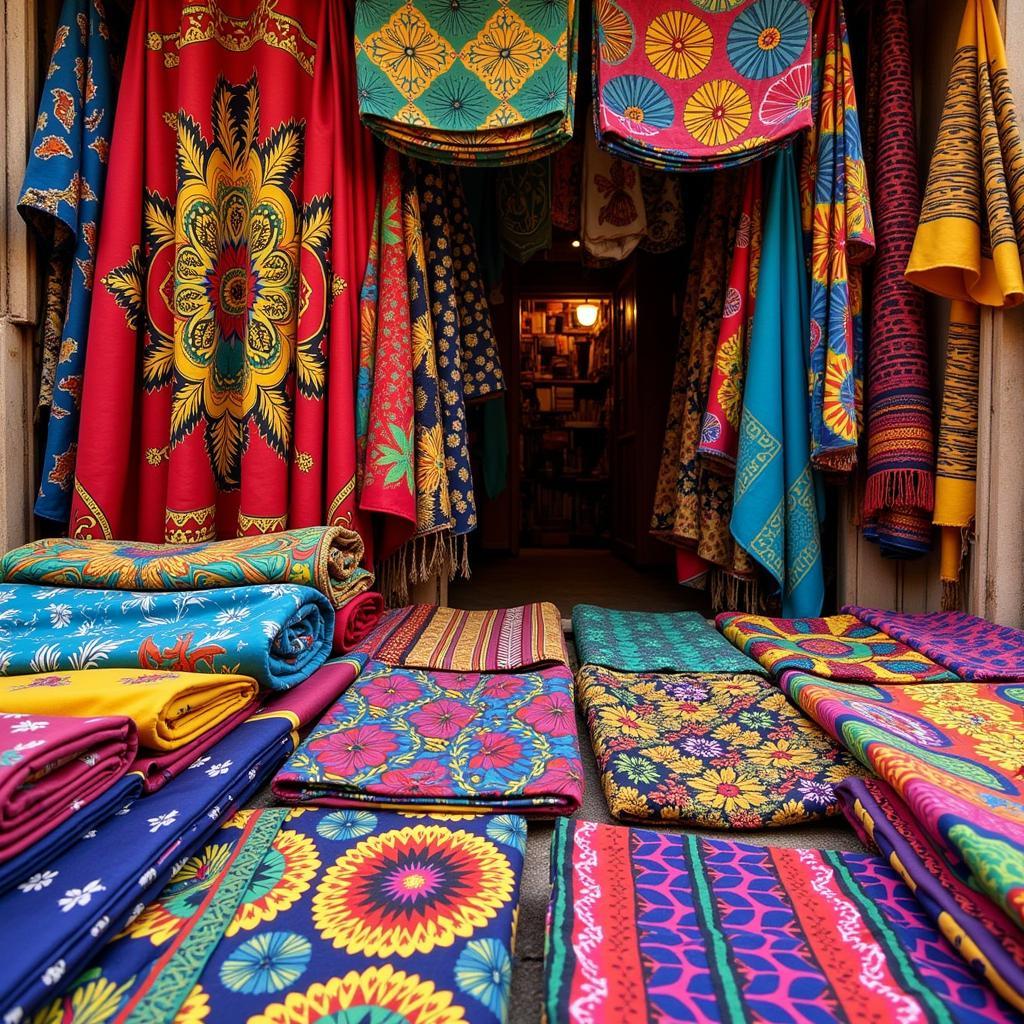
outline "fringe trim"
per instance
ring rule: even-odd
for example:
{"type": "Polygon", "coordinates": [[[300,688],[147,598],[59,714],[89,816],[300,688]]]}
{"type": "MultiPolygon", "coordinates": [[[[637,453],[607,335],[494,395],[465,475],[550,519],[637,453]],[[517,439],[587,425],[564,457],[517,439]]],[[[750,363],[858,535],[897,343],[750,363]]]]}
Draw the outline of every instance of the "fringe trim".
{"type": "Polygon", "coordinates": [[[969,525],[961,528],[961,551],[957,578],[953,580],[941,578],[941,594],[940,607],[942,611],[956,611],[963,610],[963,603],[965,595],[964,580],[969,562],[970,548],[974,534],[974,520],[969,525]]]}
{"type": "Polygon", "coordinates": [[[450,581],[455,578],[457,569],[461,570],[464,579],[469,577],[468,544],[466,537],[455,538],[448,529],[430,534],[415,537],[378,565],[377,572],[378,588],[389,608],[409,603],[411,585],[423,582],[435,576],[444,576],[450,581]]]}
{"type": "Polygon", "coordinates": [[[871,516],[884,509],[905,506],[910,506],[930,513],[934,507],[934,475],[924,470],[906,470],[883,471],[869,477],[865,489],[863,506],[865,515],[871,516]]]}
{"type": "Polygon", "coordinates": [[[726,611],[738,611],[756,615],[764,606],[764,595],[760,580],[756,577],[743,577],[716,568],[711,575],[711,599],[712,607],[715,612],[726,611]]]}

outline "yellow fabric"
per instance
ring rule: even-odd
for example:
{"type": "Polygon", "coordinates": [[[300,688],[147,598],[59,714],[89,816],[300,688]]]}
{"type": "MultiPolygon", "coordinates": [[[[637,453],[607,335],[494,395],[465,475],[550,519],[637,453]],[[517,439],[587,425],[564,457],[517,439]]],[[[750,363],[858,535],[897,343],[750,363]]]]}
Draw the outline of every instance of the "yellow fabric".
{"type": "Polygon", "coordinates": [[[90,669],[86,670],[0,677],[0,712],[86,717],[121,715],[132,718],[138,728],[141,746],[162,751],[175,750],[195,740],[253,701],[258,694],[258,684],[251,678],[241,675],[189,673],[155,670],[90,669]]]}
{"type": "Polygon", "coordinates": [[[968,0],[958,39],[937,140],[930,167],[918,228],[906,273],[907,278],[921,288],[949,298],[995,307],[1014,306],[1024,301],[1024,272],[1020,247],[1024,234],[1024,155],[996,11],[992,0],[968,0]]]}

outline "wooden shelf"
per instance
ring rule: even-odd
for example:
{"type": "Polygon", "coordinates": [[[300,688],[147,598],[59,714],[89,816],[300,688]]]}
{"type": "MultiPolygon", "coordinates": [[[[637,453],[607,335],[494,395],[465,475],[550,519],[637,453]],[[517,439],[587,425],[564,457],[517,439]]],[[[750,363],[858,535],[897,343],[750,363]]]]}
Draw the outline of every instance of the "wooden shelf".
{"type": "Polygon", "coordinates": [[[538,384],[546,386],[591,386],[609,383],[609,378],[605,377],[597,378],[568,378],[546,377],[523,378],[521,382],[523,386],[528,386],[531,384],[538,384]]]}

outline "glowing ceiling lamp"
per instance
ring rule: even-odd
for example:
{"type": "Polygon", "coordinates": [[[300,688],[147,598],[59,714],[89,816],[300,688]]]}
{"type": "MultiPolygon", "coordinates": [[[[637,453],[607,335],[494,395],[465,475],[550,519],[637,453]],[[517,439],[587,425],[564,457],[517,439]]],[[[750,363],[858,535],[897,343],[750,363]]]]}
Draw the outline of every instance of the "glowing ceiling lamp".
{"type": "Polygon", "coordinates": [[[599,307],[588,300],[578,304],[575,308],[575,317],[579,325],[584,328],[588,328],[594,326],[598,320],[599,312],[599,307]]]}

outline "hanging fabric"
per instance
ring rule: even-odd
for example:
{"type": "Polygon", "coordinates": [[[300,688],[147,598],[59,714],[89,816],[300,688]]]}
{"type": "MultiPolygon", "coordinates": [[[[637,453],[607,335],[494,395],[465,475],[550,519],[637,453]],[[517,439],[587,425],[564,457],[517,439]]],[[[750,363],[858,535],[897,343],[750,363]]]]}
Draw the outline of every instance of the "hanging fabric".
{"type": "Polygon", "coordinates": [[[36,516],[63,524],[68,520],[77,454],[82,386],[96,255],[116,97],[111,36],[102,5],[84,0],[64,0],[18,205],[19,211],[52,247],[45,285],[40,408],[49,409],[40,485],[34,508],[36,516]]]}
{"type": "Polygon", "coordinates": [[[603,149],[658,170],[702,170],[733,166],[763,158],[810,125],[810,73],[809,6],[802,0],[705,0],[685,5],[664,0],[594,0],[594,89],[598,143],[603,149]]]}
{"type": "Polygon", "coordinates": [[[871,322],[866,356],[867,468],[863,508],[865,537],[878,543],[884,556],[907,558],[926,553],[931,547],[935,462],[928,343],[922,293],[904,277],[920,209],[911,50],[905,0],[884,0],[872,21],[868,141],[872,196],[877,238],[871,293],[871,322]]]}
{"type": "Polygon", "coordinates": [[[111,152],[109,186],[119,203],[102,225],[85,374],[82,425],[70,530],[73,536],[192,542],[318,524],[353,523],[355,515],[354,355],[358,288],[366,257],[375,192],[371,141],[344,97],[354,94],[354,70],[342,6],[331,2],[258,4],[243,18],[209,3],[196,8],[142,0],[135,6],[111,152]]]}
{"type": "Polygon", "coordinates": [[[648,225],[638,246],[643,250],[655,254],[670,252],[682,246],[685,241],[685,214],[683,206],[683,190],[680,176],[640,169],[640,183],[648,225]]]}
{"type": "Polygon", "coordinates": [[[580,232],[582,166],[583,162],[583,146],[580,134],[575,136],[551,157],[551,212],[552,224],[556,227],[575,234],[580,232]]]}
{"type": "Polygon", "coordinates": [[[820,0],[812,18],[814,123],[803,153],[800,179],[804,230],[808,238],[811,256],[810,331],[811,415],[812,455],[815,466],[829,472],[845,473],[855,466],[862,413],[863,361],[863,301],[861,266],[874,252],[874,235],[843,0],[820,0]]]}
{"type": "Polygon", "coordinates": [[[1021,246],[1024,242],[1024,153],[997,14],[992,0],[968,0],[962,21],[916,235],[905,275],[913,284],[952,300],[939,433],[934,522],[942,528],[942,560],[943,608],[954,608],[961,602],[961,578],[975,516],[980,305],[999,308],[1019,305],[1024,299],[1021,246]]]}
{"type": "Polygon", "coordinates": [[[498,172],[497,191],[497,202],[500,213],[502,246],[509,255],[520,263],[524,263],[537,253],[550,248],[552,235],[550,160],[542,159],[505,168],[498,172]]]}
{"type": "Polygon", "coordinates": [[[780,593],[784,616],[818,616],[824,599],[824,579],[819,528],[820,515],[816,484],[809,460],[810,442],[807,408],[807,350],[804,330],[808,321],[806,273],[800,223],[800,196],[792,150],[786,150],[773,157],[767,180],[761,263],[744,394],[731,529],[736,542],[771,575],[780,593]]]}
{"type": "Polygon", "coordinates": [[[637,247],[647,231],[647,220],[638,167],[598,148],[592,129],[588,121],[583,157],[581,224],[582,242],[585,252],[595,259],[620,261],[626,259],[637,247]]]}

